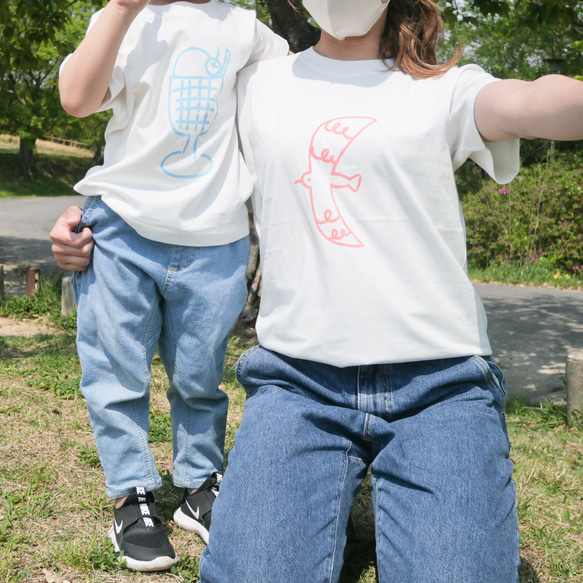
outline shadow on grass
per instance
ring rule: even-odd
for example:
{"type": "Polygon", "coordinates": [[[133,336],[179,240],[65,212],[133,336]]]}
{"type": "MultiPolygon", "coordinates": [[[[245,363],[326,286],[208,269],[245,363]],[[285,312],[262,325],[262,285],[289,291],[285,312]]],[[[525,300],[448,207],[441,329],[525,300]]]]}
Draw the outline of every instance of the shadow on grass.
{"type": "MultiPolygon", "coordinates": [[[[364,531],[359,533],[352,520],[347,531],[347,543],[345,551],[345,558],[339,581],[339,583],[359,583],[362,577],[372,566],[375,570],[375,582],[379,582],[376,558],[375,543],[374,538],[367,527],[367,523],[373,522],[372,510],[370,510],[370,516],[365,516],[361,514],[358,518],[360,525],[364,526],[364,531]]],[[[538,575],[534,566],[527,560],[521,556],[521,563],[519,569],[519,583],[542,583],[538,575]]]]}
{"type": "MultiPolygon", "coordinates": [[[[344,564],[340,576],[339,583],[358,583],[365,572],[373,565],[376,572],[376,559],[375,544],[374,540],[366,540],[362,541],[358,540],[347,544],[344,564]]],[[[378,581],[378,574],[375,580],[378,581]]]]}
{"type": "Polygon", "coordinates": [[[529,562],[523,558],[521,558],[521,564],[519,570],[519,579],[520,583],[542,583],[533,565],[529,562]]]}
{"type": "Polygon", "coordinates": [[[41,357],[52,357],[57,356],[72,357],[76,357],[76,349],[75,336],[71,334],[50,334],[41,333],[28,337],[12,336],[0,337],[0,359],[6,361],[10,360],[21,361],[25,359],[33,359],[41,357]]]}
{"type": "MultiPolygon", "coordinates": [[[[372,566],[376,567],[376,555],[374,545],[374,541],[365,541],[357,544],[348,551],[342,571],[339,583],[359,583],[363,574],[372,566]]],[[[522,557],[519,572],[519,583],[542,583],[533,565],[522,557]]],[[[378,573],[374,580],[378,582],[378,573]]]]}

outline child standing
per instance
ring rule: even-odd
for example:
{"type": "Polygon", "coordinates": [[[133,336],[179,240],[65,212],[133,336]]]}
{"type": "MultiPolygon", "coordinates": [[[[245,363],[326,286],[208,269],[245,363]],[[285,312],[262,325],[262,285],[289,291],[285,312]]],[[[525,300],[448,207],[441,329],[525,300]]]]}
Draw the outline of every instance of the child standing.
{"type": "Polygon", "coordinates": [[[86,37],[61,67],[60,89],[63,108],[78,118],[109,108],[114,112],[106,131],[105,164],[92,168],[74,189],[88,197],[80,227],[91,227],[95,244],[90,268],[76,275],[74,284],[78,308],[78,350],[83,370],[81,388],[85,397],[105,477],[107,497],[115,498],[114,524],[109,534],[117,552],[123,553],[127,567],[141,572],[168,569],[178,560],[157,513],[153,491],[162,485],[148,442],[150,366],[157,346],[168,376],[173,436],[173,482],[186,491],[174,518],[179,526],[198,532],[207,543],[211,509],[220,485],[228,398],[219,388],[228,334],[246,299],[245,274],[249,248],[246,201],[251,191],[251,181],[239,153],[235,122],[237,71],[261,59],[287,54],[287,44],[254,18],[253,13],[212,0],[112,0],[92,18],[86,37]]]}

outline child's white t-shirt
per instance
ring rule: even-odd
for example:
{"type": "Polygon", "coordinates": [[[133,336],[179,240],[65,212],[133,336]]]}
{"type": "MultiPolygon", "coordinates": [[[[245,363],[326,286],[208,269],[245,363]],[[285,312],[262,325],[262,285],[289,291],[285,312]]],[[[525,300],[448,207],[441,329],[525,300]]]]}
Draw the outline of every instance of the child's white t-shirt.
{"type": "MultiPolygon", "coordinates": [[[[248,213],[245,203],[251,193],[251,179],[239,152],[235,121],[237,73],[244,67],[263,59],[288,54],[288,44],[258,21],[253,12],[212,0],[203,4],[177,2],[166,5],[148,5],[135,19],[123,40],[110,83],[111,98],[99,109],[113,109],[113,115],[105,134],[104,164],[91,169],[74,188],[83,195],[101,195],[104,201],[142,236],[164,243],[197,246],[227,244],[248,234],[248,213]]],[[[93,16],[90,28],[99,17],[101,11],[93,16]]]]}
{"type": "Polygon", "coordinates": [[[519,140],[484,144],[474,122],[474,102],[479,89],[496,80],[475,65],[456,68],[439,77],[417,81],[404,73],[388,71],[382,61],[340,61],[324,58],[311,49],[298,55],[264,62],[241,73],[239,83],[239,127],[244,155],[256,184],[253,197],[255,219],[260,236],[263,283],[257,330],[261,345],[290,356],[340,366],[416,361],[491,353],[482,304],[467,276],[465,229],[453,173],[469,156],[499,182],[509,182],[519,169],[519,140]]]}

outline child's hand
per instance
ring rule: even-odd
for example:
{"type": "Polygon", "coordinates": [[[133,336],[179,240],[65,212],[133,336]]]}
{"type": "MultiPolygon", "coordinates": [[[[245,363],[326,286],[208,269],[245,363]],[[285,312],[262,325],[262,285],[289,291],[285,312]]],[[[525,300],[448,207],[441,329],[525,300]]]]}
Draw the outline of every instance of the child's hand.
{"type": "Polygon", "coordinates": [[[76,228],[81,219],[82,211],[79,207],[71,206],[67,210],[56,222],[50,233],[50,237],[53,243],[52,250],[59,266],[64,269],[72,271],[84,271],[90,263],[91,255],[94,244],[90,228],[86,227],[79,233],[76,232],[76,228]]]}

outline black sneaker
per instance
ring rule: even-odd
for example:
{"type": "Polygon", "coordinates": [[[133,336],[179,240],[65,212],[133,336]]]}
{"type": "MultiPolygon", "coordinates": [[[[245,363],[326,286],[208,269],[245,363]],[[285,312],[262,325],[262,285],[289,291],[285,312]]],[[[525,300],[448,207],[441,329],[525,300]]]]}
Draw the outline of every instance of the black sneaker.
{"type": "Polygon", "coordinates": [[[120,561],[124,561],[127,568],[137,571],[157,571],[170,569],[178,560],[159,518],[154,497],[151,492],[146,492],[144,488],[137,487],[135,493],[128,496],[121,507],[114,510],[114,524],[108,533],[116,551],[121,554],[120,561]]]}
{"type": "Polygon", "coordinates": [[[222,472],[215,472],[193,493],[188,495],[186,491],[180,506],[174,513],[174,522],[184,529],[195,532],[208,544],[212,512],[212,507],[219,492],[219,487],[223,477],[222,472]]]}

